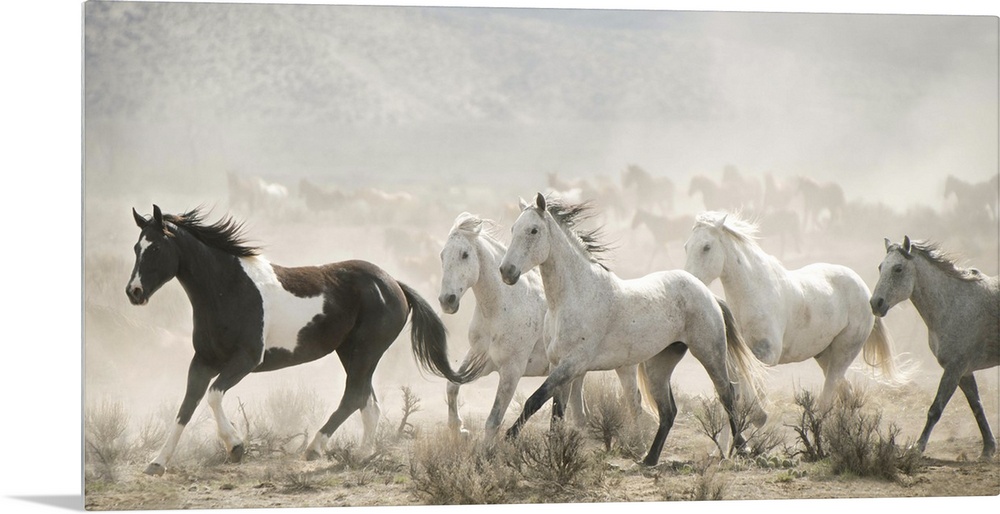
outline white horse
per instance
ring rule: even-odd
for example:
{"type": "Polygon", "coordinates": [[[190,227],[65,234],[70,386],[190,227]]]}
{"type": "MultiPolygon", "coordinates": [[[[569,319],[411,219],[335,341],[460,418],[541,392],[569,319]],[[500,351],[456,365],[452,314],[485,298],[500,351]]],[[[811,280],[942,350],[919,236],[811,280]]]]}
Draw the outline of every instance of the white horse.
{"type": "Polygon", "coordinates": [[[933,243],[912,241],[905,236],[902,245],[885,240],[886,256],[879,266],[880,276],[871,300],[871,310],[879,317],[885,316],[890,307],[909,298],[927,326],[930,349],[944,371],[934,400],[929,409],[925,426],[916,444],[918,451],[924,451],[932,430],[956,389],[961,388],[976,419],[983,441],[981,460],[990,460],[996,452],[996,441],[983,408],[973,372],[998,366],[1000,362],[1000,278],[988,276],[973,268],[961,269],[933,243]]]}
{"type": "Polygon", "coordinates": [[[882,321],[874,317],[869,306],[870,293],[865,283],[853,270],[840,265],[817,263],[795,270],[786,270],[776,258],[764,252],[754,239],[758,227],[734,215],[721,212],[706,212],[697,216],[693,231],[685,245],[687,257],[685,268],[707,285],[719,278],[740,329],[757,358],[769,366],[815,359],[826,376],[819,405],[830,406],[832,395],[843,382],[846,371],[862,350],[868,363],[875,361],[886,378],[893,381],[902,381],[902,374],[896,369],[888,333],[882,321]]]}
{"type": "MultiPolygon", "coordinates": [[[[485,439],[492,439],[496,434],[522,376],[546,376],[549,372],[544,325],[547,306],[541,278],[537,271],[529,272],[513,288],[503,284],[499,272],[499,262],[507,248],[482,228],[492,222],[468,213],[462,213],[456,219],[441,254],[443,275],[439,300],[443,312],[452,314],[458,311],[463,294],[471,289],[477,301],[469,331],[470,349],[461,366],[463,370],[483,358],[487,363],[479,377],[498,371],[499,381],[494,403],[486,422],[485,439]]],[[[636,365],[616,369],[632,413],[639,414],[641,410],[636,365]]],[[[458,411],[459,384],[450,382],[447,387],[448,425],[452,431],[467,433],[458,411]]],[[[585,406],[583,400],[581,378],[573,383],[568,405],[577,425],[585,423],[585,406]]]]}
{"type": "MultiPolygon", "coordinates": [[[[522,211],[512,228],[512,242],[500,264],[503,281],[511,285],[518,283],[521,276],[537,266],[540,270],[554,333],[547,353],[554,366],[545,382],[529,397],[519,418],[507,432],[507,437],[515,437],[529,417],[551,398],[565,398],[568,385],[589,371],[608,370],[638,364],[646,391],[659,414],[659,428],[643,464],[655,466],[676,413],[670,380],[673,370],[688,349],[703,364],[730,419],[729,427],[737,447],[744,445],[735,422],[736,389],[730,380],[734,371],[739,379],[740,393],[753,402],[756,398],[756,378],[759,365],[740,337],[727,307],[693,276],[681,270],[658,272],[638,279],[622,280],[604,266],[595,256],[606,248],[596,241],[595,233],[576,230],[574,226],[588,211],[585,205],[567,205],[548,201],[539,193],[533,206],[522,202],[522,211]]],[[[554,401],[554,410],[559,409],[560,401],[554,401]]]]}

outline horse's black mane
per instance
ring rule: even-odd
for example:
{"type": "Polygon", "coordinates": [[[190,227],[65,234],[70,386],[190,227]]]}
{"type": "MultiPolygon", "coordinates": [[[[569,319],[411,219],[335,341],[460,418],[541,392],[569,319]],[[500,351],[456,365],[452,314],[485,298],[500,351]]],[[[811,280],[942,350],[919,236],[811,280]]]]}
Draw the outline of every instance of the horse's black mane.
{"type": "Polygon", "coordinates": [[[602,235],[601,227],[591,230],[577,230],[576,224],[593,216],[593,210],[591,204],[587,201],[577,204],[568,204],[558,199],[546,199],[546,209],[556,220],[559,224],[567,228],[578,237],[583,247],[590,255],[593,261],[608,270],[607,266],[603,263],[603,256],[599,255],[612,249],[608,244],[601,242],[602,235]]]}
{"type": "MultiPolygon", "coordinates": [[[[982,280],[985,276],[978,269],[972,268],[963,268],[958,266],[955,258],[949,255],[941,249],[939,243],[928,241],[911,241],[911,253],[915,250],[929,262],[947,275],[954,278],[965,281],[975,281],[982,280]]],[[[901,252],[904,256],[906,255],[901,245],[895,245],[897,251],[901,252]]]]}
{"type": "Polygon", "coordinates": [[[208,224],[204,221],[204,215],[199,207],[178,215],[163,214],[164,221],[172,223],[184,229],[199,241],[209,246],[238,257],[247,257],[260,255],[260,248],[247,243],[244,233],[244,225],[242,221],[235,220],[231,215],[227,215],[214,223],[208,224]]]}

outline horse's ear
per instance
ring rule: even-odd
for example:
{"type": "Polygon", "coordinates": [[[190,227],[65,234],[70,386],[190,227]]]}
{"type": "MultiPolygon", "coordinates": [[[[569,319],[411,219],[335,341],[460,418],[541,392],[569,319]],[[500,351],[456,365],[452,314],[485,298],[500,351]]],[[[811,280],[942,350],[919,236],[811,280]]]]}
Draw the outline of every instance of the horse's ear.
{"type": "Polygon", "coordinates": [[[149,222],[134,209],[136,208],[132,208],[132,211],[135,222],[140,229],[144,229],[149,222]]]}
{"type": "Polygon", "coordinates": [[[546,209],[546,201],[544,196],[543,194],[539,192],[536,196],[536,207],[541,211],[545,211],[546,209]]]}
{"type": "Polygon", "coordinates": [[[162,225],[163,221],[161,209],[156,205],[154,203],[153,208],[153,219],[157,224],[162,225]]]}
{"type": "Polygon", "coordinates": [[[904,239],[902,245],[903,252],[908,256],[911,252],[911,241],[909,237],[904,235],[904,239]]]}
{"type": "Polygon", "coordinates": [[[884,238],[884,243],[886,251],[888,252],[892,243],[888,238],[884,238]]]}
{"type": "Polygon", "coordinates": [[[724,214],[715,224],[715,227],[720,229],[724,227],[726,219],[728,218],[728,214],[724,214]]]}
{"type": "Polygon", "coordinates": [[[522,211],[528,208],[529,204],[524,199],[519,197],[519,207],[522,211]]]}

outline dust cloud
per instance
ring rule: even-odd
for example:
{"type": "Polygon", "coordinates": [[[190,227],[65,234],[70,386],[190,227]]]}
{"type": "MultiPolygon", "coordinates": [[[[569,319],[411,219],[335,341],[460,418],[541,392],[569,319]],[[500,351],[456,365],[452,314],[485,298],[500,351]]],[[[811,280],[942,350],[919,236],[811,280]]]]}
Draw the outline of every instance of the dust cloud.
{"type": "MultiPolygon", "coordinates": [[[[760,221],[762,247],[792,269],[814,262],[833,262],[853,268],[874,288],[884,238],[931,239],[989,275],[998,274],[997,164],[997,38],[995,19],[964,17],[582,11],[89,2],[85,6],[84,372],[86,405],[110,399],[126,403],[134,419],[173,416],[183,393],[191,346],[191,307],[177,282],[168,283],[145,307],[130,306],[124,293],[138,233],[129,209],[148,215],[154,203],[170,214],[204,205],[212,221],[229,213],[246,222],[247,234],[273,263],[296,267],[358,258],[375,262],[436,305],[441,271],[438,254],[455,217],[465,210],[496,220],[507,230],[517,214],[518,198],[551,191],[568,199],[591,200],[612,252],[607,265],[623,279],[683,266],[688,224],[657,240],[651,228],[633,223],[639,207],[676,219],[707,209],[710,197],[692,187],[698,178],[739,193],[719,198],[719,205],[760,221]],[[623,177],[631,166],[673,184],[652,203],[623,177]],[[803,177],[842,191],[835,211],[804,192],[803,177]],[[986,196],[946,190],[949,176],[986,196]]],[[[227,409],[260,407],[276,389],[311,391],[324,420],[340,400],[345,372],[333,356],[294,368],[248,377],[227,395],[227,409]]],[[[445,422],[445,381],[418,373],[406,329],[382,360],[374,379],[384,413],[398,420],[402,386],[411,386],[423,402],[415,424],[445,422]]],[[[934,390],[941,372],[928,350],[926,329],[910,304],[904,302],[886,318],[898,352],[920,365],[914,386],[934,390]]],[[[819,388],[822,379],[814,362],[773,368],[769,381],[774,388],[819,388]]],[[[485,419],[496,388],[495,374],[464,387],[461,396],[466,419],[485,419]]],[[[475,302],[469,293],[457,315],[441,315],[450,330],[450,355],[456,365],[468,347],[467,330],[475,302]]],[[[681,393],[709,394],[709,380],[696,361],[687,357],[673,378],[681,393]]],[[[981,389],[997,391],[997,369],[981,373],[981,389]]],[[[863,384],[871,375],[859,361],[848,377],[863,384]]],[[[518,394],[528,396],[541,379],[522,379],[518,394]]],[[[983,401],[998,427],[996,395],[983,401]]],[[[361,433],[356,416],[342,430],[361,433]]]]}

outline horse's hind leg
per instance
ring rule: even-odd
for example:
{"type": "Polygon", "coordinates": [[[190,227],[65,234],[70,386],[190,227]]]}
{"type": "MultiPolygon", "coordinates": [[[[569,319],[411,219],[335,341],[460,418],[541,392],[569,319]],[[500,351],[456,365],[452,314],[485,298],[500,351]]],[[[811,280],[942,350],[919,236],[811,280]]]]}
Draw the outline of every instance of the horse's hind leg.
{"type": "Polygon", "coordinates": [[[677,408],[672,392],[670,381],[672,373],[677,364],[686,353],[687,348],[684,344],[674,343],[649,360],[642,364],[646,375],[646,386],[648,391],[655,403],[659,419],[659,425],[650,449],[642,464],[653,467],[657,464],[667,436],[671,429],[677,413],[677,408]]]}
{"type": "Polygon", "coordinates": [[[361,409],[361,415],[363,427],[363,433],[362,446],[366,451],[370,451],[374,448],[378,422],[381,416],[381,410],[379,402],[373,390],[368,400],[361,409]]]}
{"type": "MultiPolygon", "coordinates": [[[[332,435],[354,411],[365,408],[372,400],[373,407],[377,406],[371,382],[376,365],[388,344],[371,343],[372,347],[358,348],[358,339],[352,339],[344,343],[336,351],[343,364],[347,375],[345,391],[340,403],[328,420],[316,434],[306,450],[305,458],[310,461],[320,458],[325,452],[327,444],[332,435]]],[[[372,417],[374,410],[369,410],[368,420],[363,418],[363,423],[371,423],[371,430],[366,426],[366,435],[373,434],[378,420],[372,417]]]]}
{"type": "Polygon", "coordinates": [[[973,374],[971,372],[959,379],[959,386],[965,395],[967,399],[981,433],[983,441],[983,448],[980,459],[986,461],[992,459],[996,452],[996,441],[993,435],[981,402],[976,381],[973,374]]]}
{"type": "Polygon", "coordinates": [[[822,410],[829,408],[832,404],[835,394],[846,394],[850,392],[850,385],[845,378],[846,372],[862,350],[862,346],[868,337],[868,333],[862,333],[848,328],[843,331],[832,340],[828,347],[818,354],[814,358],[823,370],[825,376],[824,385],[817,402],[822,410]]]}

